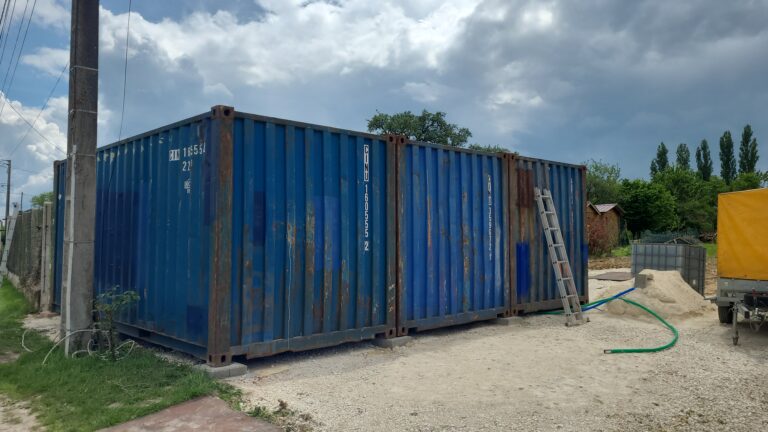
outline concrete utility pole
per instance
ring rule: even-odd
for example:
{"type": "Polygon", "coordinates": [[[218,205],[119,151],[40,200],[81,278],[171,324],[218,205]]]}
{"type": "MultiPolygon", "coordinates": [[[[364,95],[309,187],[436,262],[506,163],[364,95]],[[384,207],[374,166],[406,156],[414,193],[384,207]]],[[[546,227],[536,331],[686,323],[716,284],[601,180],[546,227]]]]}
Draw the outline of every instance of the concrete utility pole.
{"type": "MultiPolygon", "coordinates": [[[[64,225],[64,247],[62,301],[62,338],[92,325],[94,239],[95,233],[95,170],[97,127],[99,21],[99,0],[72,0],[71,25],[68,137],[67,145],[66,206],[64,225]]],[[[69,337],[64,343],[66,356],[82,348],[90,336],[84,332],[69,337]]]]}

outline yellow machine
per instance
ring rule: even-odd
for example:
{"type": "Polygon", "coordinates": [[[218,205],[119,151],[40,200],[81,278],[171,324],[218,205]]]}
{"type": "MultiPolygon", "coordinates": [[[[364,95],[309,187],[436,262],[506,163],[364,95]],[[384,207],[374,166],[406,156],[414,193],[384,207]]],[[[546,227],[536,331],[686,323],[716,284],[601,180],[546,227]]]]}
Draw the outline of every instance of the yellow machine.
{"type": "Polygon", "coordinates": [[[720,322],[734,324],[734,344],[738,343],[737,315],[742,314],[754,327],[756,322],[758,327],[763,323],[768,315],[768,188],[720,194],[718,198],[718,291],[716,301],[718,307],[720,322]]]}

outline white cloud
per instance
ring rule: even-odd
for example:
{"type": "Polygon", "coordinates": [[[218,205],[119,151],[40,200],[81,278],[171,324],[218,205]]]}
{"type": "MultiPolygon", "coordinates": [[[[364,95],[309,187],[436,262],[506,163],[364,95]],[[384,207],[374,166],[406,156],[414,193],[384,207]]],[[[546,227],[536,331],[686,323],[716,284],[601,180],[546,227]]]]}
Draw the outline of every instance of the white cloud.
{"type": "MultiPolygon", "coordinates": [[[[264,20],[240,23],[237,16],[225,11],[194,13],[178,21],[167,19],[151,23],[135,12],[131,19],[131,58],[141,51],[152,51],[173,72],[192,64],[204,78],[207,88],[222,84],[228,87],[233,82],[261,86],[269,84],[308,80],[317,75],[349,73],[362,68],[389,68],[400,67],[439,70],[444,53],[453,45],[463,29],[463,22],[473,11],[479,0],[445,2],[423,16],[409,16],[407,11],[396,2],[370,0],[345,3],[341,6],[324,2],[266,1],[260,3],[269,11],[264,20]]],[[[104,56],[123,51],[128,16],[101,9],[101,48],[104,56]]]]}
{"type": "Polygon", "coordinates": [[[7,99],[0,92],[0,106],[3,106],[0,116],[0,133],[5,139],[0,142],[0,154],[5,158],[12,158],[14,167],[18,169],[14,176],[12,191],[22,191],[30,196],[51,189],[52,169],[51,168],[53,161],[65,158],[66,140],[66,98],[53,98],[47,108],[41,112],[39,107],[26,106],[17,101],[7,99]],[[40,134],[31,129],[24,119],[32,123],[40,134]]]}
{"type": "Polygon", "coordinates": [[[70,1],[65,1],[61,3],[56,0],[37,0],[35,8],[34,21],[38,24],[45,26],[51,26],[63,30],[68,30],[71,23],[70,12],[71,8],[70,1]]]}
{"type": "Polygon", "coordinates": [[[61,49],[45,47],[40,47],[35,53],[23,55],[21,59],[22,63],[36,68],[52,76],[57,76],[61,73],[61,69],[68,63],[70,54],[68,49],[61,49]]]}
{"type": "Polygon", "coordinates": [[[554,14],[550,7],[538,6],[524,11],[521,18],[522,23],[526,29],[539,30],[544,30],[550,28],[554,22],[554,14]]]}
{"type": "Polygon", "coordinates": [[[429,103],[437,101],[448,89],[444,86],[431,81],[425,82],[406,82],[403,86],[401,90],[415,100],[420,102],[429,103]]]}

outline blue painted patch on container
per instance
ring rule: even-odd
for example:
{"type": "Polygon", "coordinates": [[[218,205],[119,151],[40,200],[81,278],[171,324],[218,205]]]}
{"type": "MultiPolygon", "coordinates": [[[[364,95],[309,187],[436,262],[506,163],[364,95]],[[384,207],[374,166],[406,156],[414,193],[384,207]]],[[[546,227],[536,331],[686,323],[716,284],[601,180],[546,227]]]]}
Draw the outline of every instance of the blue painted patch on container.
{"type": "Polygon", "coordinates": [[[516,264],[515,268],[516,274],[516,286],[517,302],[521,303],[530,301],[530,286],[531,282],[530,265],[530,245],[527,243],[516,243],[516,264]]]}

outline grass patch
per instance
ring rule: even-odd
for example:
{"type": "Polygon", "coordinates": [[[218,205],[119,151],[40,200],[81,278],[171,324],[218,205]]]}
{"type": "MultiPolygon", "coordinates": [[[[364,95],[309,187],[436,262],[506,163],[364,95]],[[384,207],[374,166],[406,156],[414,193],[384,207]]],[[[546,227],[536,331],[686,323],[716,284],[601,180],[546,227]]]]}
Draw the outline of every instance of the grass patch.
{"type": "Polygon", "coordinates": [[[707,253],[707,257],[716,257],[717,255],[717,244],[715,243],[705,243],[701,244],[706,248],[707,253]]]}
{"type": "MultiPolygon", "coordinates": [[[[14,399],[27,401],[40,423],[53,431],[82,431],[99,429],[127,421],[203,395],[216,394],[234,405],[239,405],[240,394],[230,386],[218,382],[188,366],[173,364],[158,357],[144,349],[137,348],[126,358],[115,363],[91,357],[75,359],[65,358],[59,349],[51,355],[45,366],[41,365],[44,357],[53,345],[49,340],[38,334],[29,331],[24,342],[35,352],[22,352],[16,361],[0,365],[0,392],[14,399]]],[[[21,321],[30,308],[23,297],[6,279],[0,287],[0,354],[23,351],[20,346],[22,330],[21,321]]]]}
{"type": "Polygon", "coordinates": [[[28,303],[21,293],[14,288],[9,282],[4,281],[0,287],[0,355],[4,354],[17,353],[21,351],[21,342],[22,330],[21,321],[25,315],[30,312],[30,307],[28,303]]]}
{"type": "Polygon", "coordinates": [[[625,245],[627,246],[622,246],[615,248],[611,251],[610,256],[615,257],[627,257],[631,256],[631,246],[629,245],[625,245]]]}

